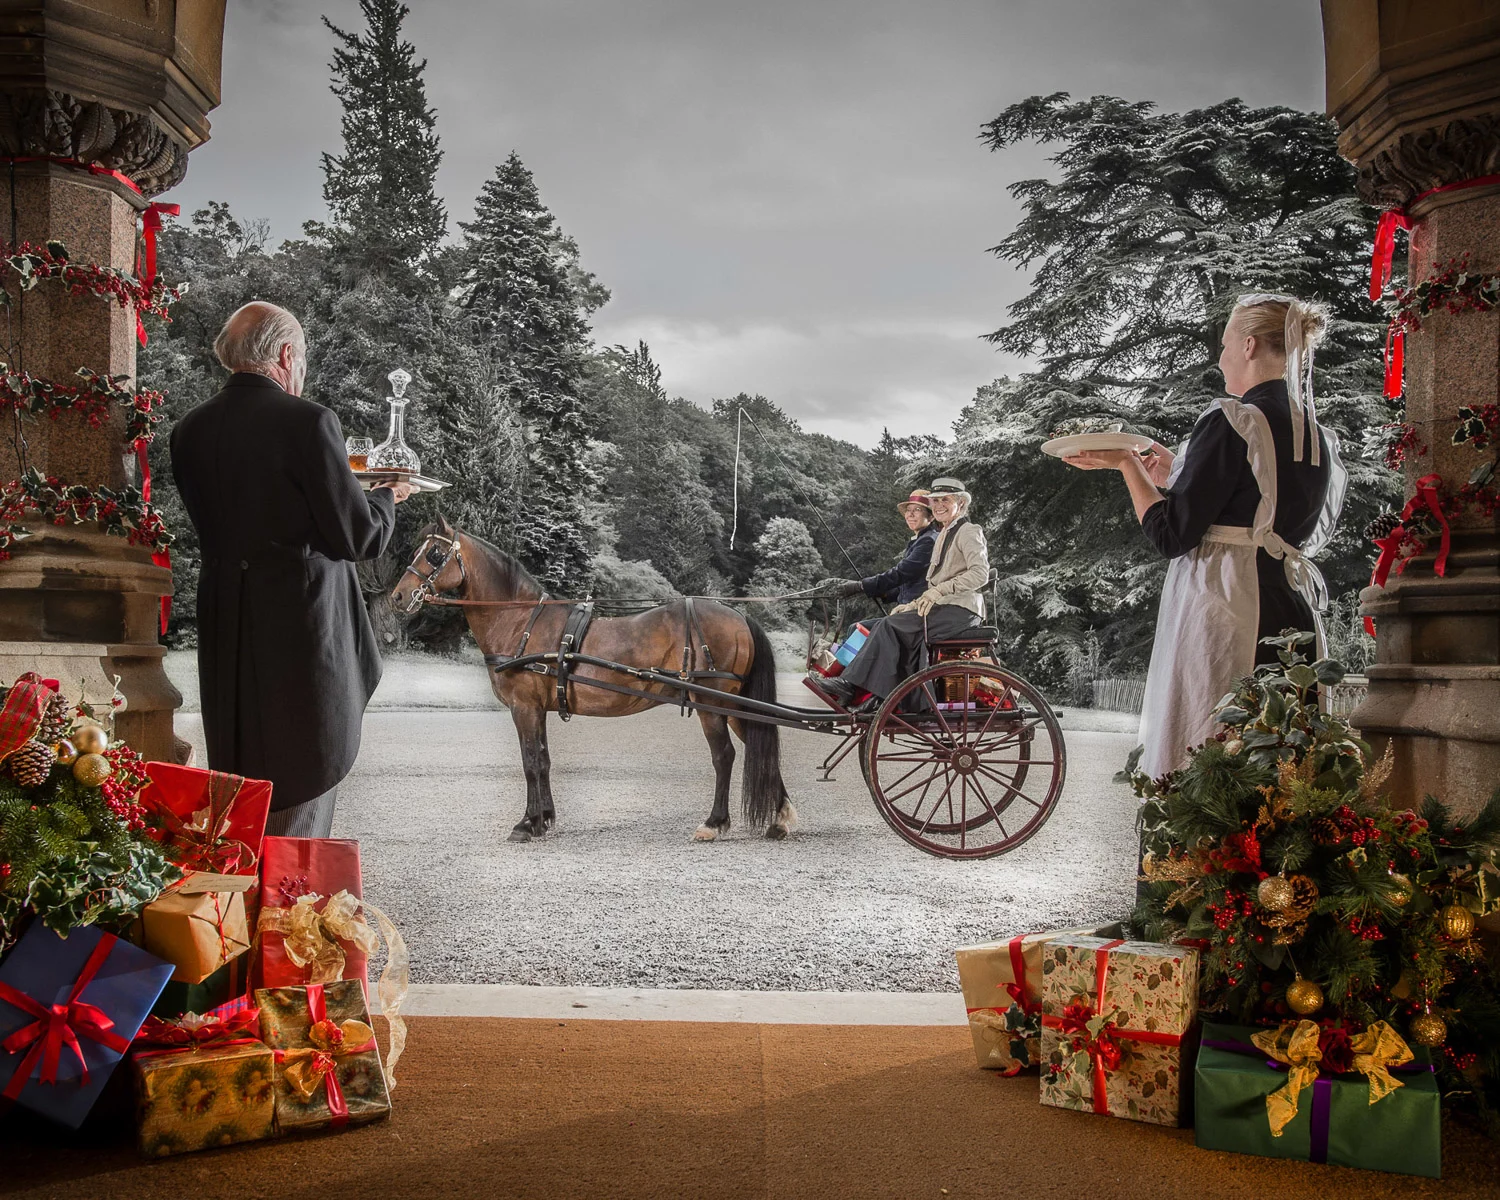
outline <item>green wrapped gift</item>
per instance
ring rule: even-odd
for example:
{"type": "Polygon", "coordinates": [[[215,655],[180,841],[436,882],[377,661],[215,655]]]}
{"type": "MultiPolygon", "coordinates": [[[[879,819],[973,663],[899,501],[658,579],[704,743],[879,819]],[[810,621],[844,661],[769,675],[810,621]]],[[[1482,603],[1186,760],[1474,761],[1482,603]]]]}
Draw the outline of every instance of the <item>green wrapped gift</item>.
{"type": "Polygon", "coordinates": [[[1441,1163],[1440,1097],[1427,1051],[1411,1049],[1381,1022],[1355,1041],[1355,1065],[1369,1068],[1370,1073],[1330,1074],[1321,1067],[1317,1025],[1308,1021],[1287,1024],[1279,1031],[1205,1023],[1195,1074],[1195,1143],[1202,1148],[1439,1178],[1441,1163]]]}

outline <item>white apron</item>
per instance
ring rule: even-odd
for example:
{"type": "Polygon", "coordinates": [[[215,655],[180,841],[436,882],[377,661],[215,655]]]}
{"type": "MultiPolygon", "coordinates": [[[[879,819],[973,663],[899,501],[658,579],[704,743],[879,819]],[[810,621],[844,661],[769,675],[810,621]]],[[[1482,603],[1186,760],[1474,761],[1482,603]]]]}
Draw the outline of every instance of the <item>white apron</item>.
{"type": "MultiPolygon", "coordinates": [[[[1288,545],[1271,529],[1276,515],[1277,479],[1275,449],[1269,422],[1261,409],[1227,398],[1214,401],[1208,411],[1220,409],[1246,444],[1247,457],[1261,494],[1253,527],[1211,525],[1197,548],[1171,561],[1164,584],[1143,703],[1140,737],[1144,750],[1138,767],[1153,779],[1184,766],[1188,750],[1208,740],[1216,727],[1214,716],[1239,679],[1253,672],[1259,625],[1259,588],[1255,554],[1260,547],[1283,561],[1288,581],[1313,609],[1320,656],[1324,645],[1321,614],[1328,602],[1326,583],[1311,558],[1331,541],[1348,484],[1333,431],[1321,426],[1327,445],[1331,478],[1316,528],[1302,549],[1288,545]]],[[[1170,488],[1185,463],[1188,446],[1184,444],[1167,483],[1170,488]]]]}

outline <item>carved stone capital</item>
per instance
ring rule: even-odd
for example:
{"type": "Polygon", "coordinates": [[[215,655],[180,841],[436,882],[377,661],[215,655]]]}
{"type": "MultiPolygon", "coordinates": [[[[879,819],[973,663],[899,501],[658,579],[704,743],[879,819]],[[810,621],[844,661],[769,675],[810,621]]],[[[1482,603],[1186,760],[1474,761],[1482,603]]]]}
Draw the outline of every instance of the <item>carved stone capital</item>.
{"type": "Polygon", "coordinates": [[[172,138],[150,114],[128,111],[51,88],[0,92],[0,153],[9,156],[74,159],[118,171],[132,180],[146,196],[156,195],[179,183],[186,173],[189,148],[172,138]]]}
{"type": "Polygon", "coordinates": [[[1360,195],[1370,203],[1384,208],[1405,206],[1417,196],[1433,188],[1500,173],[1500,113],[1492,112],[1447,122],[1443,126],[1406,133],[1359,165],[1357,185],[1360,195]]]}

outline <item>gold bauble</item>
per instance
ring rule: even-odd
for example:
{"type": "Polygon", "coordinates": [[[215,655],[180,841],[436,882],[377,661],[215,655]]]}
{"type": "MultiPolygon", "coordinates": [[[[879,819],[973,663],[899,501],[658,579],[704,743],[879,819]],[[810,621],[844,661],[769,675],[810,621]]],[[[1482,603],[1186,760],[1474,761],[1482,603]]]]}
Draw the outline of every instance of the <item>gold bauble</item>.
{"type": "Polygon", "coordinates": [[[108,745],[108,736],[103,727],[95,723],[86,723],[79,726],[72,731],[70,738],[80,755],[101,755],[108,745]]]}
{"type": "Polygon", "coordinates": [[[98,753],[87,753],[81,755],[72,765],[73,774],[76,780],[85,787],[98,788],[110,777],[114,769],[108,759],[98,753]]]}
{"type": "Polygon", "coordinates": [[[1451,905],[1442,909],[1438,914],[1440,927],[1444,936],[1454,941],[1461,941],[1471,936],[1475,928],[1476,918],[1471,911],[1460,905],[1451,905]]]}
{"type": "Polygon", "coordinates": [[[1282,912],[1291,907],[1295,899],[1295,890],[1293,884],[1284,876],[1269,876],[1260,882],[1257,891],[1257,900],[1264,909],[1273,912],[1282,912]]]}
{"type": "Polygon", "coordinates": [[[1301,1016],[1308,1016],[1318,1011],[1323,1006],[1324,996],[1322,988],[1316,981],[1305,979],[1299,975],[1295,981],[1287,987],[1286,1000],[1290,1009],[1301,1016]]]}
{"type": "Polygon", "coordinates": [[[1442,1045],[1446,1039],[1447,1031],[1446,1023],[1438,1016],[1429,1012],[1416,1014],[1412,1019],[1409,1026],[1410,1039],[1419,1045],[1430,1048],[1442,1045]]]}
{"type": "Polygon", "coordinates": [[[78,757],[79,752],[72,742],[66,738],[54,744],[53,749],[58,763],[66,766],[75,762],[78,757]]]}
{"type": "Polygon", "coordinates": [[[1411,881],[1405,875],[1395,872],[1390,872],[1389,878],[1394,887],[1389,896],[1391,903],[1399,907],[1403,907],[1409,903],[1413,894],[1411,881]]]}

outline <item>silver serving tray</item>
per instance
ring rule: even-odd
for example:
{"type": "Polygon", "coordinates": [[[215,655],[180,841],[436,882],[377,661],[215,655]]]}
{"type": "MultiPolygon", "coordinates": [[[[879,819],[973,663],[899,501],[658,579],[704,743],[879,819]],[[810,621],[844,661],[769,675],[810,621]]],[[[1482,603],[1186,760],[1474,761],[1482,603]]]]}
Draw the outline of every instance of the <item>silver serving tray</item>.
{"type": "Polygon", "coordinates": [[[381,484],[400,482],[408,483],[416,492],[437,492],[449,486],[447,482],[434,479],[411,472],[395,470],[369,470],[352,472],[366,492],[381,484]]]}

